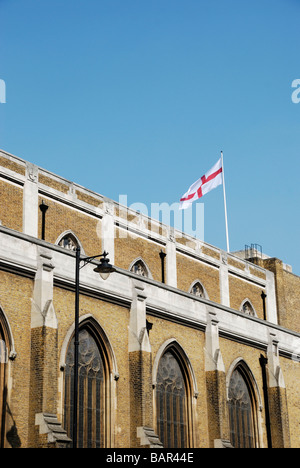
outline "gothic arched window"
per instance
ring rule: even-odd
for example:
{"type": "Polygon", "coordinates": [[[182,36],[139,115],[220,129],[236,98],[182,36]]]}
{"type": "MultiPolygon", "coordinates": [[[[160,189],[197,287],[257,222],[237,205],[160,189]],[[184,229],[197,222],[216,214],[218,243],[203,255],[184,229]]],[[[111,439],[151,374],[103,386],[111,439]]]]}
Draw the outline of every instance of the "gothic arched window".
{"type": "Polygon", "coordinates": [[[190,293],[198,297],[205,297],[204,290],[204,289],[200,282],[198,280],[191,288],[190,293]]]}
{"type": "Polygon", "coordinates": [[[230,380],[228,398],[231,442],[234,448],[255,448],[256,444],[255,429],[255,418],[254,414],[255,402],[253,390],[246,373],[242,366],[238,366],[233,372],[230,380]]]}
{"type": "Polygon", "coordinates": [[[157,426],[158,436],[162,443],[164,448],[185,448],[189,446],[188,402],[188,398],[186,379],[180,363],[176,355],[171,350],[167,350],[161,358],[158,367],[156,389],[156,404],[157,426]]]}
{"type": "MultiPolygon", "coordinates": [[[[88,326],[80,330],[79,335],[79,371],[78,394],[78,426],[77,439],[79,448],[101,448],[106,447],[107,432],[108,390],[109,381],[107,363],[100,341],[91,331],[88,326]]],[[[66,359],[65,380],[64,419],[65,428],[72,439],[73,425],[73,398],[74,376],[74,336],[69,345],[66,359]]]]}
{"type": "Polygon", "coordinates": [[[137,260],[132,266],[130,270],[132,272],[141,276],[148,277],[148,271],[146,266],[142,260],[137,260]]]}
{"type": "Polygon", "coordinates": [[[62,237],[58,243],[58,245],[69,250],[75,251],[78,246],[78,242],[75,236],[71,233],[68,233],[62,237]]]}
{"type": "Polygon", "coordinates": [[[7,341],[4,330],[0,324],[0,448],[5,448],[5,432],[6,410],[7,389],[6,380],[7,362],[8,356],[7,341]]]}
{"type": "Polygon", "coordinates": [[[256,315],[253,307],[249,300],[245,300],[242,305],[241,307],[241,311],[247,315],[254,316],[256,315]]]}

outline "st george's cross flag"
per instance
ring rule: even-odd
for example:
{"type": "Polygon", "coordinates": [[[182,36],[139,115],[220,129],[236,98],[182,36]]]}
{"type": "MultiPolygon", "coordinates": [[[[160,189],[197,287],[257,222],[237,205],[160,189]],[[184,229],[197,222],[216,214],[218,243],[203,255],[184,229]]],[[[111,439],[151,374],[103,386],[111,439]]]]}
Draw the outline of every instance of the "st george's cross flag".
{"type": "Polygon", "coordinates": [[[223,183],[223,177],[222,173],[223,169],[222,164],[222,158],[220,158],[216,164],[203,176],[194,183],[190,187],[180,200],[179,208],[184,209],[189,208],[194,201],[200,198],[207,193],[223,183]]]}

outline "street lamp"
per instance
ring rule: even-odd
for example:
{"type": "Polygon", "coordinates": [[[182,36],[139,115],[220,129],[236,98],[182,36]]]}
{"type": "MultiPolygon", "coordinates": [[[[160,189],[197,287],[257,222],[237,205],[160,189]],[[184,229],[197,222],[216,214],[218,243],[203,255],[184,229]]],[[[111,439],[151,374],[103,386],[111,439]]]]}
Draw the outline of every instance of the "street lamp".
{"type": "Polygon", "coordinates": [[[100,257],[100,262],[94,270],[97,274],[98,272],[104,281],[107,279],[111,273],[117,270],[109,263],[109,259],[107,257],[108,253],[104,251],[104,253],[89,257],[81,258],[81,250],[79,246],[76,249],[76,259],[75,282],[75,326],[74,349],[74,385],[73,408],[73,448],[77,448],[77,423],[78,419],[77,415],[78,405],[78,378],[79,356],[79,283],[79,278],[80,270],[95,259],[100,257]],[[80,265],[81,261],[84,264],[80,265]]]}

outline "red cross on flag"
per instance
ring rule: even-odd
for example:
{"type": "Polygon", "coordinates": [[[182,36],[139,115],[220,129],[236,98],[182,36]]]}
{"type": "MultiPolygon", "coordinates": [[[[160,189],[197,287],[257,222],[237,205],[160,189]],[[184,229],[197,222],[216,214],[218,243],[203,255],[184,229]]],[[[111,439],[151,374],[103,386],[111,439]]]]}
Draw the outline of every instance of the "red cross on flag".
{"type": "Polygon", "coordinates": [[[223,183],[223,178],[222,173],[223,169],[222,164],[222,158],[220,158],[216,164],[203,176],[194,183],[190,187],[180,200],[180,209],[185,209],[191,206],[194,201],[200,198],[207,193],[223,183]]]}

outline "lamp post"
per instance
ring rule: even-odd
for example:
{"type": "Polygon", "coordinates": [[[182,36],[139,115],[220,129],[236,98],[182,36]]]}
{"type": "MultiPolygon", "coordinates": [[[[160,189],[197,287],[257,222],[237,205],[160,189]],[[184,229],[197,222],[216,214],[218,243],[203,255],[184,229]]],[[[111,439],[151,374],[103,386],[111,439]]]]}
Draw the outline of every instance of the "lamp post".
{"type": "Polygon", "coordinates": [[[107,257],[108,253],[104,251],[104,253],[89,257],[81,258],[81,250],[79,245],[76,250],[75,286],[75,325],[74,348],[74,384],[73,407],[73,448],[77,448],[77,434],[78,418],[77,414],[78,408],[78,384],[79,350],[79,284],[80,269],[92,262],[96,258],[100,257],[100,264],[93,270],[97,273],[99,273],[103,280],[107,279],[111,273],[117,270],[109,263],[109,259],[107,257]],[[84,264],[80,265],[81,261],[84,264]]]}

